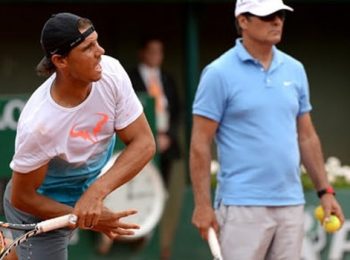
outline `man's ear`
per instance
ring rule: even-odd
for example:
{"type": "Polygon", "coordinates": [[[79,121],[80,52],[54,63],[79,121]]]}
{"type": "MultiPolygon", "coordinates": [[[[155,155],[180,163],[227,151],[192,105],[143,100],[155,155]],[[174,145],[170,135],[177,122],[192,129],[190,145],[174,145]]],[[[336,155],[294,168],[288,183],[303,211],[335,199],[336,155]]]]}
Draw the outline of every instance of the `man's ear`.
{"type": "Polygon", "coordinates": [[[248,18],[247,17],[243,15],[239,15],[236,19],[237,19],[238,24],[241,29],[241,30],[245,30],[247,27],[248,18]]]}
{"type": "Polygon", "coordinates": [[[53,55],[52,55],[51,59],[52,63],[57,67],[55,68],[61,69],[65,67],[66,67],[67,63],[66,57],[61,55],[55,54],[53,55]]]}

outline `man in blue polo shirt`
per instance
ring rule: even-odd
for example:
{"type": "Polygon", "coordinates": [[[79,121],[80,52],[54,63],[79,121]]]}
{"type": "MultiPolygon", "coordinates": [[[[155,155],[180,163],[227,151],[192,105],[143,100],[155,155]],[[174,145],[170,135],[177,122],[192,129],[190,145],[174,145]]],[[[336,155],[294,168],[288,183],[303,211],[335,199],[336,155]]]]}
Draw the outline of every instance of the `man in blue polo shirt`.
{"type": "Polygon", "coordinates": [[[304,197],[300,177],[300,161],[304,164],[312,179],[320,197],[320,201],[328,217],[331,212],[337,215],[343,223],[344,218],[341,208],[334,197],[334,192],[327,181],[320,142],[312,123],[310,114],[311,108],[307,78],[303,65],[295,59],[274,47],[281,39],[285,15],[285,11],[294,11],[280,0],[237,0],[235,12],[237,28],[242,37],[236,40],[235,46],[208,65],[203,71],[193,105],[193,124],[190,157],[191,180],[193,185],[195,204],[192,221],[199,230],[203,238],[207,238],[208,227],[212,226],[218,233],[224,259],[252,260],[265,259],[300,259],[301,246],[303,235],[303,211],[304,197]],[[211,145],[214,137],[217,145],[219,164],[218,183],[213,210],[210,192],[210,177],[211,145]]]}

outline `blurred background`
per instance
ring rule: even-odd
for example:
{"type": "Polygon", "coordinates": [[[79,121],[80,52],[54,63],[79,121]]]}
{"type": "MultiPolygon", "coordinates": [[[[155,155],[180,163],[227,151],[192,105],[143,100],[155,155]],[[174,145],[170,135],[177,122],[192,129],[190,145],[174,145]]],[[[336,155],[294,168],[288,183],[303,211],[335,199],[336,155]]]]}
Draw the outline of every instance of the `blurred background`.
{"type": "MultiPolygon", "coordinates": [[[[45,80],[35,75],[35,66],[43,56],[39,40],[42,26],[51,14],[59,12],[72,12],[92,20],[99,35],[100,45],[105,48],[107,54],[117,58],[126,69],[136,66],[138,44],[141,37],[146,34],[157,34],[163,37],[165,58],[163,68],[171,74],[175,80],[181,106],[178,137],[180,141],[182,154],[173,167],[166,205],[162,220],[148,239],[131,247],[126,243],[114,245],[110,252],[103,256],[96,253],[95,247],[96,235],[82,232],[71,248],[71,259],[160,259],[164,249],[170,253],[162,259],[211,259],[208,247],[199,237],[198,233],[191,225],[191,213],[193,204],[188,174],[188,149],[191,124],[191,105],[201,71],[204,66],[228,49],[232,47],[237,36],[234,24],[234,1],[214,0],[160,0],[156,1],[80,0],[44,0],[38,1],[22,0],[0,0],[0,100],[0,142],[1,161],[0,166],[0,175],[4,180],[10,176],[8,165],[13,152],[15,123],[21,108],[21,102],[8,105],[10,100],[24,100],[45,80]]],[[[349,64],[350,52],[350,32],[349,28],[350,0],[286,0],[285,3],[292,6],[295,11],[287,14],[283,40],[278,47],[301,61],[304,65],[308,74],[313,108],[312,117],[322,142],[325,157],[335,156],[344,164],[349,164],[350,130],[349,112],[350,82],[349,64]]],[[[328,259],[328,249],[322,252],[322,259],[328,259]]],[[[346,249],[342,257],[349,257],[346,249]]]]}

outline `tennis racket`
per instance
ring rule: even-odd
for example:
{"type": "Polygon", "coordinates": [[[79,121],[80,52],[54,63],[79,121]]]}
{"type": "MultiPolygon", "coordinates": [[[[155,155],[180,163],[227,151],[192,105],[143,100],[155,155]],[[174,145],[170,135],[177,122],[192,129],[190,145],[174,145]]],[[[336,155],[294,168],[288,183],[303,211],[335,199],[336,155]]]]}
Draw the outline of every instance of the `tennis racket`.
{"type": "Polygon", "coordinates": [[[208,230],[208,242],[210,249],[211,252],[214,258],[214,260],[223,260],[219,243],[215,232],[213,228],[211,226],[208,230]]]}
{"type": "Polygon", "coordinates": [[[58,217],[46,220],[38,223],[30,224],[14,224],[0,221],[0,260],[4,259],[11,251],[13,249],[30,238],[36,235],[65,227],[76,224],[77,219],[76,215],[69,214],[58,217]],[[26,232],[12,241],[11,241],[5,237],[4,233],[9,233],[9,229],[16,230],[20,230],[26,232]]]}

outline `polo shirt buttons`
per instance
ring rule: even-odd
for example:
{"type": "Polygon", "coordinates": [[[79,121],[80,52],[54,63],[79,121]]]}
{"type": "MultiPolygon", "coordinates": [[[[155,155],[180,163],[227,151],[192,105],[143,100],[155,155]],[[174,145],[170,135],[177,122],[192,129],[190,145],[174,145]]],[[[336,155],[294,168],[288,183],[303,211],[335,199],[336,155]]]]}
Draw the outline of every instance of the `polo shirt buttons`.
{"type": "Polygon", "coordinates": [[[265,81],[266,85],[266,86],[270,87],[271,85],[271,80],[268,76],[265,81]]]}

